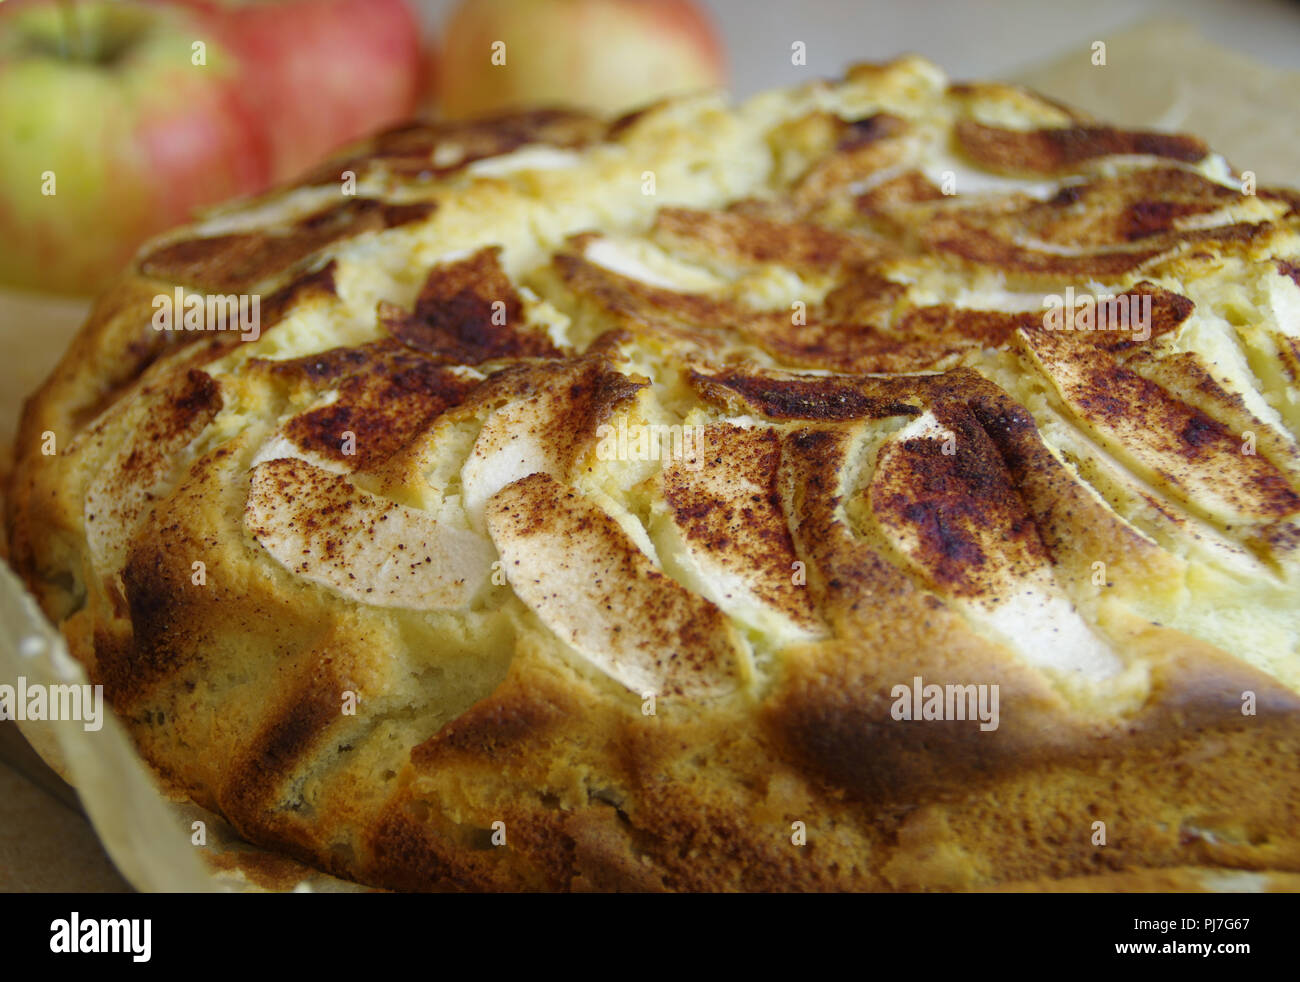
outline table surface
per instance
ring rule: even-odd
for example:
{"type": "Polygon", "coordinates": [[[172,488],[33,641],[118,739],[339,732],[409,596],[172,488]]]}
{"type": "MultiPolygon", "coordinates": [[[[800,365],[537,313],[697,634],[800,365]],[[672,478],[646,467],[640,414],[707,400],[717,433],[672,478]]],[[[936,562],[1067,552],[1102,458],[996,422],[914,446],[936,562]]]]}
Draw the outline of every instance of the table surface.
{"type": "MultiPolygon", "coordinates": [[[[705,0],[720,26],[729,52],[733,91],[742,96],[764,88],[798,83],[811,75],[832,76],[854,61],[884,59],[906,50],[924,53],[957,78],[1013,77],[1026,73],[1046,91],[1063,72],[1030,73],[1031,66],[1113,35],[1137,23],[1170,16],[1192,24],[1202,35],[1263,63],[1291,70],[1300,69],[1300,3],[1293,0],[1247,0],[1233,3],[1200,0],[1091,0],[1087,3],[1008,0],[999,3],[958,0],[801,0],[793,4],[719,0],[705,0]],[[807,44],[808,66],[801,69],[790,65],[790,45],[796,40],[807,44]]],[[[0,891],[44,890],[107,891],[127,889],[76,805],[75,795],[35,759],[11,722],[0,722],[0,891]]],[[[22,400],[47,374],[86,312],[86,303],[0,292],[0,448],[0,478],[8,471],[8,448],[22,400]]],[[[418,4],[427,23],[435,24],[454,0],[426,0],[418,4]]],[[[1296,125],[1282,126],[1282,139],[1292,141],[1296,125]]],[[[1221,139],[1235,139],[1227,129],[1221,139]]]]}

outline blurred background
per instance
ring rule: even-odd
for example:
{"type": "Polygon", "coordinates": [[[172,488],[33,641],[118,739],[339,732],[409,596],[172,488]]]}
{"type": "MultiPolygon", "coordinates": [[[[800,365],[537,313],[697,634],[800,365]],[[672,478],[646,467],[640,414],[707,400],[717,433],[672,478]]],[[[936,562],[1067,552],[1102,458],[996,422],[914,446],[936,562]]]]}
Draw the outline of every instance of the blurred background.
{"type": "MultiPolygon", "coordinates": [[[[1300,2],[1289,0],[539,0],[0,0],[0,487],[21,402],[46,377],[87,312],[90,296],[126,264],[144,238],[186,221],[195,209],[288,180],[341,144],[415,114],[455,119],[533,102],[568,103],[614,113],[674,91],[727,84],[737,96],[841,73],[849,63],[917,51],[942,65],[952,78],[1017,80],[1118,124],[1194,132],[1261,181],[1300,185],[1300,2]]],[[[8,722],[0,722],[0,889],[122,889],[70,791],[41,765],[8,722]]]]}
{"type": "Polygon", "coordinates": [[[1215,125],[1240,114],[1224,93],[1256,101],[1287,86],[1257,84],[1261,70],[1300,71],[1300,4],[1291,0],[1000,0],[798,0],[792,3],[755,0],[0,0],[0,285],[80,297],[97,292],[146,237],[185,222],[197,208],[289,180],[342,144],[414,114],[459,119],[531,104],[570,104],[614,114],[674,92],[725,85],[741,98],[761,89],[838,75],[852,61],[883,60],[911,50],[929,56],[956,78],[1029,78],[1048,93],[1128,124],[1195,129],[1233,156],[1235,134],[1215,125]],[[1205,40],[1220,46],[1218,59],[1206,55],[1205,40]],[[1095,45],[1109,46],[1099,64],[1095,45]]]}
{"type": "MultiPolygon", "coordinates": [[[[1100,39],[1153,18],[1194,23],[1205,37],[1281,68],[1300,70],[1300,4],[1292,0],[783,0],[699,0],[719,28],[730,61],[732,89],[740,97],[768,87],[793,84],[807,77],[789,63],[790,42],[797,40],[808,42],[808,68],[817,75],[835,75],[853,61],[886,59],[907,50],[921,53],[943,65],[951,76],[961,78],[1007,76],[1068,51],[1086,40],[1100,39]]],[[[423,22],[434,28],[455,4],[454,0],[427,0],[419,5],[423,22]]]]}

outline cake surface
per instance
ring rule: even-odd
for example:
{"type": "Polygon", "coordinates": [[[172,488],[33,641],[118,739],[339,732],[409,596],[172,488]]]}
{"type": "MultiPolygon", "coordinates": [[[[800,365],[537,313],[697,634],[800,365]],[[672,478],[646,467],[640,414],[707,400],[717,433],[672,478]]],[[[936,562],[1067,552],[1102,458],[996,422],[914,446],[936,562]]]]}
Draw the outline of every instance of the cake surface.
{"type": "Polygon", "coordinates": [[[677,99],[611,122],[561,110],[390,130],[268,196],[226,207],[145,246],[26,409],[6,514],[14,563],[169,789],[221,814],[248,840],[349,880],[402,890],[970,890],[1113,874],[1141,888],[1187,870],[1300,874],[1300,192],[1259,187],[1192,136],[1117,130],[1015,87],[951,83],[928,61],[907,58],[730,106],[715,95],[677,99]]]}

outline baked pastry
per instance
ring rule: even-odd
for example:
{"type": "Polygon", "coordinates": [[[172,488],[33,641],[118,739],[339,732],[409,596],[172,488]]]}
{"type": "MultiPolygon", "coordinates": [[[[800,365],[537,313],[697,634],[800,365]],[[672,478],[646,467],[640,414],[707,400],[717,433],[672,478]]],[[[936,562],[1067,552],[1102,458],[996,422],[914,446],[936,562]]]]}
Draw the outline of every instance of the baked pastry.
{"type": "Polygon", "coordinates": [[[1226,883],[1231,872],[1300,873],[1300,194],[1256,187],[1193,137],[1116,130],[1012,86],[952,84],[928,61],[910,57],[728,107],[713,95],[675,100],[614,121],[557,111],[387,131],[279,192],[222,209],[143,248],[25,412],[7,518],[15,564],[168,787],[225,816],[249,841],[360,883],[402,889],[974,889],[1115,874],[1123,884],[1226,883]]]}

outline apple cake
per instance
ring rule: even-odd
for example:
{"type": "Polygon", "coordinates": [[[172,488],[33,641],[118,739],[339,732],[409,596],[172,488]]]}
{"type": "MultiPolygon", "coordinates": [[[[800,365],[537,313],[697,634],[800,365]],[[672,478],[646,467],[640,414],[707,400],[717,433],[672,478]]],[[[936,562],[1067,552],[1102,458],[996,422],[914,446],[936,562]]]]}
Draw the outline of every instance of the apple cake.
{"type": "Polygon", "coordinates": [[[1300,848],[1300,193],[1260,186],[1192,136],[1115,129],[1015,86],[951,83],[935,65],[914,56],[730,105],[714,94],[670,100],[613,121],[559,109],[388,130],[264,197],[228,205],[143,247],[25,410],[6,515],[13,562],[168,789],[224,816],[250,843],[362,884],[404,890],[958,890],[1014,885],[1296,883],[1300,848]]]}

